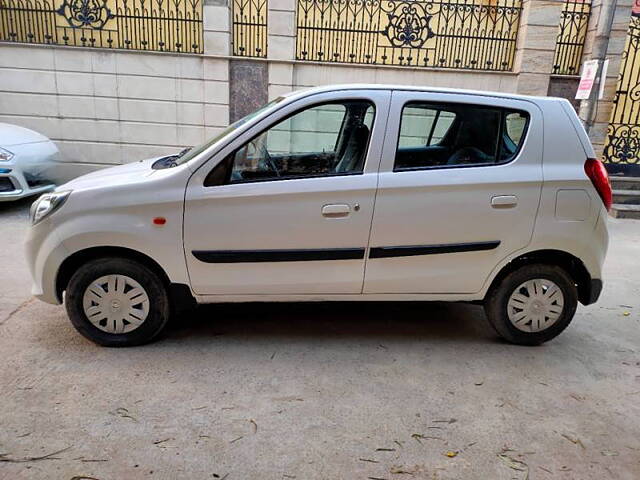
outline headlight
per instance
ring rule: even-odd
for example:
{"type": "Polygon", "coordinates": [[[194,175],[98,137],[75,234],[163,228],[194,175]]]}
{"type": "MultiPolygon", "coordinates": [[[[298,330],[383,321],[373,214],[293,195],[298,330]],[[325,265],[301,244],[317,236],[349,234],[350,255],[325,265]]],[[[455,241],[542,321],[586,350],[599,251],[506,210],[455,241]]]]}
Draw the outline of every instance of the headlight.
{"type": "Polygon", "coordinates": [[[30,211],[31,222],[33,226],[38,223],[46,217],[62,206],[62,205],[66,200],[71,192],[70,190],[66,191],[46,193],[40,196],[32,205],[30,211]]]}
{"type": "Polygon", "coordinates": [[[13,153],[1,147],[0,148],[0,161],[8,161],[12,159],[14,155],[13,153]]]}

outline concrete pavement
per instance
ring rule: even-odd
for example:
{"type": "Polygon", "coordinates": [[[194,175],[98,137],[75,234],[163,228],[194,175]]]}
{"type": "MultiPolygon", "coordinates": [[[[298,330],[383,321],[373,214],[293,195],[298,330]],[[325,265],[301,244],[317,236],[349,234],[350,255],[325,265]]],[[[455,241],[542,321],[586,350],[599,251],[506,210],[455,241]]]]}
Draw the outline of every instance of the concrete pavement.
{"type": "Polygon", "coordinates": [[[640,479],[640,220],[611,220],[611,249],[605,269],[605,287],[601,301],[592,307],[580,307],[572,325],[558,339],[535,349],[501,343],[487,325],[481,307],[439,303],[227,305],[203,308],[172,326],[161,341],[136,349],[105,349],[92,344],[74,332],[62,308],[30,300],[30,284],[21,247],[27,227],[28,201],[13,205],[0,204],[0,353],[0,479],[299,479],[640,479]]]}

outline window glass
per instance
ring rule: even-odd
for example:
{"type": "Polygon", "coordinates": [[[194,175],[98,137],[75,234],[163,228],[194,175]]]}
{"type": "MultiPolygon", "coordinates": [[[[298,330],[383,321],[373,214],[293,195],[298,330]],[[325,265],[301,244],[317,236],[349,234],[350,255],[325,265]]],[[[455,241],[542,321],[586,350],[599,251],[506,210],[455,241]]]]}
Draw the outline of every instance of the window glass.
{"type": "Polygon", "coordinates": [[[455,118],[454,113],[418,105],[409,105],[404,109],[399,142],[399,146],[404,148],[421,147],[439,143],[449,129],[455,118]]]}
{"type": "Polygon", "coordinates": [[[524,138],[529,116],[524,112],[475,105],[459,104],[410,103],[403,108],[395,164],[395,170],[494,164],[510,160],[517,152],[524,138]]]}
{"type": "Polygon", "coordinates": [[[506,114],[505,119],[505,131],[509,138],[515,145],[519,145],[524,133],[528,118],[527,115],[520,112],[511,112],[506,114]]]}
{"type": "Polygon", "coordinates": [[[202,144],[188,150],[182,155],[174,159],[174,163],[179,164],[185,163],[194,158],[211,146],[234,131],[239,127],[275,105],[284,100],[284,97],[278,97],[260,108],[231,124],[217,135],[208,140],[202,144]]]}
{"type": "Polygon", "coordinates": [[[374,116],[374,106],[369,101],[353,101],[335,102],[311,107],[295,114],[273,126],[256,137],[235,152],[229,162],[230,167],[229,183],[236,183],[294,178],[310,176],[349,174],[362,172],[374,116]]]}

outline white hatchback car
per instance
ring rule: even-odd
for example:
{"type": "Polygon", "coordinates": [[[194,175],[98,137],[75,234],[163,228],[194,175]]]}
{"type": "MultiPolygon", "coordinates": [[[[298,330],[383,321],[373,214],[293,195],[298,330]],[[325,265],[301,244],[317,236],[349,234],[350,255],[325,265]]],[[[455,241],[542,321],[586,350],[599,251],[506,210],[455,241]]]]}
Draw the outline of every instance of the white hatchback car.
{"type": "Polygon", "coordinates": [[[26,246],[37,298],[57,305],[64,300],[71,321],[81,334],[101,345],[122,346],[145,343],[159,335],[175,306],[220,302],[369,300],[374,301],[436,300],[484,302],[488,318],[499,334],[515,344],[539,344],[558,335],[572,321],[578,301],[586,305],[596,301],[602,288],[601,270],[608,244],[607,211],[612,197],[606,171],[598,159],[571,105],[564,99],[515,96],[506,94],[390,86],[358,85],[310,89],[281,97],[230,126],[207,143],[174,156],[123,165],[80,177],[41,197],[32,207],[32,224],[26,246]]]}

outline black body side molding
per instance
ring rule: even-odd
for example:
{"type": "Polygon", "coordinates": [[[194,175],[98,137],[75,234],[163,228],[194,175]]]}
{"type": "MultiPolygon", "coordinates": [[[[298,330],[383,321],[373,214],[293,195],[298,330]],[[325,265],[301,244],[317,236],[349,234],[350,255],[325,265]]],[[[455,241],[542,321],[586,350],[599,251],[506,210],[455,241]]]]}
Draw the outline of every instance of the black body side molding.
{"type": "Polygon", "coordinates": [[[254,263],[277,262],[315,261],[332,260],[347,260],[364,259],[365,248],[337,248],[335,249],[315,249],[293,250],[265,250],[245,251],[241,250],[217,251],[209,251],[201,250],[192,252],[195,258],[206,263],[254,263]]]}
{"type": "Polygon", "coordinates": [[[385,258],[398,257],[415,256],[439,254],[465,252],[489,250],[495,249],[500,245],[500,241],[488,241],[486,242],[479,242],[452,244],[414,246],[402,246],[374,247],[370,249],[369,258],[385,258]]]}

